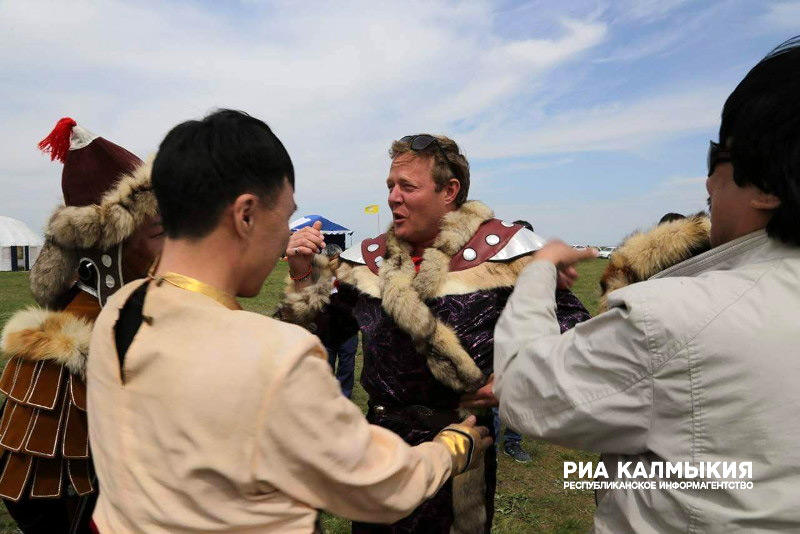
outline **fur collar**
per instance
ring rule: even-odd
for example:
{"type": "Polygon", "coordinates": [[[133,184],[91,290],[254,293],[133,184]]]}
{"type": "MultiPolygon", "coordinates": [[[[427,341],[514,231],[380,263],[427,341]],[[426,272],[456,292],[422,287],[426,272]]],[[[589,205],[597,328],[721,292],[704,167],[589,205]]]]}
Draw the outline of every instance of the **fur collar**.
{"type": "Polygon", "coordinates": [[[484,221],[493,217],[492,211],[479,201],[469,201],[458,210],[448,213],[442,220],[440,232],[432,246],[424,251],[420,271],[416,273],[411,257],[409,244],[398,239],[391,228],[387,234],[387,252],[379,272],[382,307],[394,320],[399,327],[411,335],[419,352],[427,356],[427,363],[434,376],[441,382],[457,391],[474,391],[484,384],[485,378],[470,356],[461,345],[453,329],[448,326],[434,316],[424,301],[435,296],[447,277],[451,257],[465,245],[484,221]]]}
{"type": "Polygon", "coordinates": [[[39,308],[29,308],[15,314],[6,324],[0,336],[0,348],[6,357],[17,357],[32,361],[51,360],[66,367],[71,373],[85,377],[85,368],[92,328],[92,323],[69,312],[56,312],[39,308]]]}
{"type": "Polygon", "coordinates": [[[619,248],[614,251],[600,282],[602,294],[599,311],[607,310],[607,296],[610,292],[633,283],[645,280],[665,269],[710,249],[710,220],[705,214],[699,214],[686,218],[658,225],[647,232],[637,232],[628,237],[619,248]]]}

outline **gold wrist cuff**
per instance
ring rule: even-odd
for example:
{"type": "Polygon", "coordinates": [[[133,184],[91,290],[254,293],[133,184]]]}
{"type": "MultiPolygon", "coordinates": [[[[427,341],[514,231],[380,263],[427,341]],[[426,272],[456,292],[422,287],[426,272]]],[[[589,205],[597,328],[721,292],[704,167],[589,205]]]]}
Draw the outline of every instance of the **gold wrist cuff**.
{"type": "Polygon", "coordinates": [[[461,429],[451,425],[442,430],[434,439],[434,441],[442,444],[447,448],[451,455],[453,462],[453,475],[461,474],[471,466],[474,454],[474,440],[471,434],[461,429]]]}

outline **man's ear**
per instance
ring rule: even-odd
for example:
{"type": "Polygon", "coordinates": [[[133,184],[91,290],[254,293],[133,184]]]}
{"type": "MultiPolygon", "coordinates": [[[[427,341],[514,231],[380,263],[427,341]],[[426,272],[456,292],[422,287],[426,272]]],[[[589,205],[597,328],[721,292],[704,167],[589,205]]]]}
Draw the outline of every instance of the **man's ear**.
{"type": "Polygon", "coordinates": [[[444,196],[445,203],[450,203],[454,202],[460,191],[461,184],[457,179],[451,178],[445,186],[444,188],[445,194],[445,198],[444,196]]]}
{"type": "Polygon", "coordinates": [[[231,212],[233,219],[233,226],[234,230],[239,236],[243,238],[249,235],[254,227],[255,219],[255,212],[258,205],[258,198],[254,195],[249,193],[245,193],[236,198],[233,203],[231,208],[231,212]]]}
{"type": "Polygon", "coordinates": [[[751,198],[750,204],[754,209],[770,211],[777,209],[781,204],[781,200],[776,195],[758,190],[753,200],[751,198]]]}

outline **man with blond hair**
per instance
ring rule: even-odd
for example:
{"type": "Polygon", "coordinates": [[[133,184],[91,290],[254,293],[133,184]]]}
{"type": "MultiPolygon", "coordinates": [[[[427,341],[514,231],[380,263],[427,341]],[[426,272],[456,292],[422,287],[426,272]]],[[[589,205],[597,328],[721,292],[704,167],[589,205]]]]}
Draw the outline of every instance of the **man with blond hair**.
{"type": "MultiPolygon", "coordinates": [[[[463,395],[471,395],[489,382],[492,372],[493,329],[519,274],[543,240],[520,225],[495,218],[491,208],[480,202],[467,200],[470,182],[469,164],[456,143],[447,137],[422,134],[405,136],[391,145],[391,163],[386,181],[392,224],[386,233],[364,241],[342,253],[336,266],[312,257],[324,244],[319,228],[308,227],[293,234],[287,249],[291,277],[281,312],[285,318],[307,326],[326,339],[327,316],[352,313],[361,328],[364,360],[361,382],[369,397],[368,421],[398,433],[412,446],[430,439],[443,428],[460,419],[459,406],[463,395]]],[[[495,452],[489,450],[482,468],[455,478],[407,518],[388,527],[356,523],[352,532],[432,533],[467,532],[489,532],[492,523],[496,464],[495,452]]],[[[566,329],[589,316],[579,301],[567,290],[554,291],[561,328],[566,329]]],[[[479,410],[480,423],[492,427],[492,410],[479,410]]]]}

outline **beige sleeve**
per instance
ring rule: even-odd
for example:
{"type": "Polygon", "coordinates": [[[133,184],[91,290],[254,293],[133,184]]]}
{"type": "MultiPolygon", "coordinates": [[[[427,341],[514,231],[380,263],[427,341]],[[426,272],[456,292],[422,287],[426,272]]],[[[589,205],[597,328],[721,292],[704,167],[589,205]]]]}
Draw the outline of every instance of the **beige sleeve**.
{"type": "MultiPolygon", "coordinates": [[[[550,262],[534,261],[523,272],[496,325],[494,339],[494,392],[498,399],[501,419],[510,427],[525,435],[543,438],[566,446],[603,452],[634,454],[645,450],[652,413],[653,394],[651,344],[647,332],[656,326],[646,324],[649,315],[641,300],[610,300],[612,309],[561,334],[556,315],[556,269],[550,262]]],[[[613,294],[619,296],[626,294],[622,290],[613,294]]]]}
{"type": "Polygon", "coordinates": [[[319,357],[320,346],[316,346],[302,358],[278,382],[268,396],[264,422],[266,426],[256,451],[255,470],[258,479],[309,505],[353,520],[389,523],[400,519],[438,491],[452,473],[452,459],[445,446],[438,443],[426,443],[413,447],[388,430],[369,424],[358,407],[343,396],[326,360],[319,357]]]}

